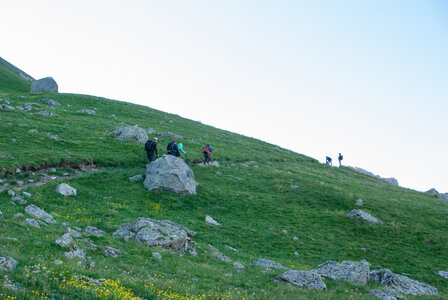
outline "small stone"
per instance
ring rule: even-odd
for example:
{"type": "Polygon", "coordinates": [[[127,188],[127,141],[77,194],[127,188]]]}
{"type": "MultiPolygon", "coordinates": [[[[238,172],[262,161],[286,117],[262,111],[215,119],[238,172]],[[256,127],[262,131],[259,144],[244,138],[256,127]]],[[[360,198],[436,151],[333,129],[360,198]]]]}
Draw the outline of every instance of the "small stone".
{"type": "Polygon", "coordinates": [[[279,263],[276,263],[275,261],[264,259],[258,259],[258,260],[253,262],[252,265],[261,266],[267,268],[274,268],[278,269],[289,270],[289,268],[285,267],[279,263]]]}
{"type": "Polygon", "coordinates": [[[57,172],[56,168],[52,167],[54,168],[50,168],[49,171],[50,172],[56,173],[57,172]]]}
{"type": "Polygon", "coordinates": [[[45,212],[45,211],[38,207],[32,204],[25,207],[25,212],[35,218],[38,219],[45,221],[47,223],[57,223],[53,218],[53,216],[52,215],[45,212]]]}
{"type": "Polygon", "coordinates": [[[16,196],[12,198],[12,199],[13,202],[17,202],[21,205],[26,205],[27,203],[27,201],[21,196],[16,196]]]}
{"type": "Polygon", "coordinates": [[[107,246],[104,250],[104,254],[111,257],[116,258],[121,256],[121,251],[118,249],[117,249],[107,246]]]}
{"type": "Polygon", "coordinates": [[[77,195],[77,190],[69,185],[64,183],[60,184],[56,187],[56,192],[65,196],[73,196],[77,195]]]}
{"type": "Polygon", "coordinates": [[[405,297],[400,294],[396,292],[391,289],[387,289],[383,290],[373,289],[374,290],[369,290],[369,291],[368,295],[376,297],[381,299],[388,300],[406,299],[405,297]]]}
{"type": "Polygon", "coordinates": [[[206,222],[216,226],[221,226],[221,224],[219,223],[211,217],[210,216],[206,216],[205,220],[206,222]]]}
{"type": "Polygon", "coordinates": [[[37,135],[38,131],[39,130],[33,129],[32,129],[27,132],[29,133],[34,133],[32,134],[36,133],[37,135]]]}
{"type": "Polygon", "coordinates": [[[163,259],[161,254],[157,252],[153,252],[152,255],[152,257],[160,261],[162,261],[162,259],[163,259]]]}
{"type": "Polygon", "coordinates": [[[27,192],[23,191],[22,190],[22,194],[28,197],[31,197],[31,194],[27,192]]]}
{"type": "Polygon", "coordinates": [[[448,272],[446,271],[439,271],[436,273],[446,279],[448,279],[448,272]]]}
{"type": "Polygon", "coordinates": [[[209,244],[209,247],[212,251],[212,256],[216,257],[217,258],[222,261],[229,262],[231,262],[231,259],[228,257],[222,254],[218,249],[213,246],[209,244]]]}
{"type": "Polygon", "coordinates": [[[287,234],[287,230],[283,229],[285,230],[282,230],[282,233],[287,234]]]}
{"type": "Polygon", "coordinates": [[[73,240],[72,236],[69,232],[67,233],[66,233],[58,239],[55,242],[56,245],[63,248],[68,248],[73,244],[73,240]]]}
{"type": "Polygon", "coordinates": [[[370,280],[382,284],[382,285],[397,291],[405,294],[420,295],[438,295],[438,290],[434,287],[424,283],[411,279],[407,276],[396,274],[387,269],[383,269],[381,270],[375,270],[370,272],[370,280]]]}
{"type": "Polygon", "coordinates": [[[299,186],[294,184],[292,184],[291,183],[290,188],[295,189],[299,188],[299,186]]]}
{"type": "Polygon", "coordinates": [[[294,235],[293,240],[295,240],[295,241],[299,240],[299,238],[295,236],[294,235]]]}
{"type": "Polygon", "coordinates": [[[235,252],[238,252],[238,250],[228,245],[225,245],[225,247],[235,252]]]}
{"type": "Polygon", "coordinates": [[[369,281],[370,264],[366,260],[362,260],[358,262],[354,261],[346,261],[340,262],[328,261],[323,264],[319,265],[313,272],[325,277],[340,281],[348,281],[355,284],[365,284],[369,281]]]}
{"type": "Polygon", "coordinates": [[[24,216],[23,215],[22,213],[17,213],[16,214],[15,213],[13,217],[15,218],[19,218],[24,216]]]}
{"type": "Polygon", "coordinates": [[[78,231],[74,229],[67,228],[65,232],[65,233],[69,233],[73,238],[81,238],[82,236],[82,234],[78,231]]]}
{"type": "Polygon", "coordinates": [[[3,217],[3,214],[0,210],[0,217],[3,217]]]}
{"type": "Polygon", "coordinates": [[[68,222],[63,222],[62,225],[66,227],[70,225],[69,224],[68,222]]]}
{"type": "Polygon", "coordinates": [[[38,224],[37,220],[33,219],[27,219],[29,218],[25,219],[25,222],[32,227],[36,228],[40,228],[39,223],[38,224]]]}
{"type": "Polygon", "coordinates": [[[56,141],[60,141],[60,138],[56,135],[50,134],[52,133],[47,132],[46,134],[49,138],[54,140],[56,141]]]}
{"type": "Polygon", "coordinates": [[[13,143],[16,143],[18,141],[15,139],[11,139],[12,144],[13,143]]]}
{"type": "Polygon", "coordinates": [[[18,174],[22,173],[21,169],[19,168],[17,168],[16,171],[17,175],[18,174]]]}
{"type": "Polygon", "coordinates": [[[72,259],[79,258],[84,260],[86,259],[86,255],[84,251],[77,246],[75,245],[73,245],[71,251],[65,253],[65,256],[70,259],[72,259]]]}
{"type": "Polygon", "coordinates": [[[294,253],[295,256],[299,256],[299,254],[296,250],[294,253]]]}
{"type": "Polygon", "coordinates": [[[59,265],[63,264],[63,261],[59,260],[55,260],[52,262],[56,265],[59,265]]]}
{"type": "Polygon", "coordinates": [[[136,175],[129,178],[130,181],[133,182],[139,181],[143,180],[143,176],[139,174],[140,175],[136,175]]]}
{"type": "Polygon", "coordinates": [[[241,263],[237,262],[236,261],[233,265],[234,267],[240,270],[245,268],[241,263]]]}
{"type": "Polygon", "coordinates": [[[101,237],[106,234],[105,233],[104,231],[97,228],[93,226],[88,226],[83,230],[87,233],[96,237],[101,237]]]}
{"type": "Polygon", "coordinates": [[[381,221],[360,209],[355,209],[357,210],[353,210],[346,214],[348,216],[353,217],[364,220],[365,221],[369,223],[380,224],[384,224],[381,221]]]}
{"type": "Polygon", "coordinates": [[[96,112],[94,110],[86,109],[80,109],[82,110],[78,110],[77,113],[79,113],[91,115],[96,115],[96,112]]]}
{"type": "Polygon", "coordinates": [[[364,201],[361,199],[357,199],[356,201],[356,205],[359,206],[363,206],[364,205],[364,201]]]}
{"type": "Polygon", "coordinates": [[[0,271],[10,271],[14,269],[17,265],[18,264],[16,260],[11,257],[1,257],[0,255],[0,271]]]}
{"type": "Polygon", "coordinates": [[[15,192],[11,190],[8,190],[7,192],[8,196],[14,197],[15,196],[15,192]]]}
{"type": "Polygon", "coordinates": [[[56,116],[58,115],[54,112],[52,111],[42,110],[40,111],[35,113],[36,115],[51,116],[56,116]]]}

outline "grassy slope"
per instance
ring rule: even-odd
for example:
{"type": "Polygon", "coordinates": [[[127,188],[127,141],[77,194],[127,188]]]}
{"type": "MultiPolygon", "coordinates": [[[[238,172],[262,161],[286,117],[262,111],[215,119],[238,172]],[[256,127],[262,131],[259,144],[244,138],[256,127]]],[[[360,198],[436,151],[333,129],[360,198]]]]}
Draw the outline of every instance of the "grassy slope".
{"type": "Polygon", "coordinates": [[[31,87],[31,83],[26,80],[3,64],[2,64],[0,60],[0,98],[2,93],[17,92],[29,92],[31,87]]]}
{"type": "MultiPolygon", "coordinates": [[[[17,159],[0,159],[0,167],[3,173],[25,166],[57,166],[59,173],[65,172],[64,166],[92,162],[108,169],[104,172],[87,174],[65,181],[79,190],[77,197],[64,197],[54,192],[55,183],[28,189],[32,196],[29,201],[54,214],[60,223],[36,230],[26,225],[23,218],[13,218],[14,213],[23,212],[23,207],[11,205],[5,192],[0,195],[0,210],[5,214],[0,220],[0,256],[10,255],[19,261],[21,268],[7,276],[26,287],[26,292],[13,292],[0,288],[0,294],[32,299],[47,296],[86,299],[104,295],[99,289],[89,288],[74,281],[61,282],[63,277],[78,274],[114,280],[108,287],[117,300],[132,294],[147,298],[180,298],[189,296],[217,298],[238,298],[361,299],[374,284],[362,287],[326,280],[328,292],[313,292],[271,281],[280,272],[273,270],[264,275],[258,267],[249,266],[257,258],[269,258],[295,269],[311,269],[328,260],[368,260],[374,268],[386,268],[436,286],[441,293],[440,299],[448,297],[447,281],[434,272],[448,269],[448,206],[446,202],[424,194],[390,185],[345,168],[330,168],[304,156],[285,150],[279,151],[269,144],[141,106],[94,97],[64,94],[50,95],[28,95],[27,99],[18,98],[21,94],[8,94],[14,107],[47,96],[60,102],[62,106],[56,107],[57,117],[42,116],[18,111],[0,111],[0,154],[13,154],[17,159]],[[130,175],[143,174],[146,158],[142,144],[117,141],[109,134],[113,129],[124,124],[152,127],[158,132],[170,131],[184,136],[184,147],[188,153],[187,161],[192,168],[199,183],[198,194],[194,196],[181,196],[166,192],[148,192],[141,184],[128,182],[130,175]],[[197,257],[179,255],[163,252],[164,260],[159,262],[150,256],[154,250],[135,243],[112,238],[111,234],[119,224],[135,220],[139,216],[171,220],[197,231],[197,257]],[[63,258],[63,252],[53,243],[65,230],[60,224],[65,221],[72,227],[98,226],[110,234],[93,240],[100,246],[110,245],[123,251],[123,257],[114,259],[103,255],[100,250],[87,253],[96,263],[95,269],[85,269],[63,258]],[[370,225],[346,217],[345,213],[353,208],[358,197],[366,202],[364,209],[383,221],[385,225],[370,225]],[[220,168],[203,168],[194,163],[201,160],[201,146],[208,141],[215,150],[214,157],[222,164],[220,168]],[[238,274],[232,265],[210,257],[207,244],[212,244],[234,260],[244,264],[247,268],[238,274]],[[209,214],[224,225],[220,227],[208,226],[203,220],[209,214]],[[98,109],[96,116],[77,114],[77,109],[98,109]],[[61,142],[48,139],[46,132],[59,135],[61,142]],[[51,262],[57,258],[64,260],[64,265],[56,267],[51,262]],[[237,248],[238,252],[228,250],[225,245],[237,248]],[[31,129],[38,129],[38,134],[27,133],[31,129]],[[291,189],[290,184],[297,184],[301,188],[291,189]],[[240,162],[254,161],[248,167],[240,162]],[[16,237],[19,241],[12,241],[7,237],[16,237]]],[[[32,178],[30,174],[13,175],[3,174],[11,182],[32,178]]],[[[164,149],[169,139],[162,138],[160,148],[164,149]]]]}

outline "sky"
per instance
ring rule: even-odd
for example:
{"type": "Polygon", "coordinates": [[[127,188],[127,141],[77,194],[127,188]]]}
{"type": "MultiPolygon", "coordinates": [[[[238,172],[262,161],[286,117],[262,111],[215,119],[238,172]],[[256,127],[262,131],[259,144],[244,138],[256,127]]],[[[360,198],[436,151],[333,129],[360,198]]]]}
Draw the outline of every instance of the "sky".
{"type": "Polygon", "coordinates": [[[88,94],[141,104],[217,127],[260,139],[324,161],[326,156],[332,156],[335,162],[340,151],[344,156],[343,164],[363,168],[383,177],[396,177],[401,186],[423,191],[434,187],[441,192],[448,192],[448,2],[443,0],[312,1],[210,0],[125,1],[101,0],[51,1],[0,0],[0,56],[36,78],[51,76],[58,82],[60,92],[88,94]]]}

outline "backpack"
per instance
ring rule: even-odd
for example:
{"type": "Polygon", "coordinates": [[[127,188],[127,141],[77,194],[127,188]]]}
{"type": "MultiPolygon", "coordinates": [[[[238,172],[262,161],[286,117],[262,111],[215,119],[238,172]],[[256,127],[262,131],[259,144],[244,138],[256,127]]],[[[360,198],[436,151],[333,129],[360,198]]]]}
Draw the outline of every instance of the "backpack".
{"type": "Polygon", "coordinates": [[[152,141],[148,140],[145,144],[145,149],[147,152],[150,151],[154,151],[152,143],[152,141]]]}
{"type": "Polygon", "coordinates": [[[210,154],[211,153],[210,149],[211,150],[206,144],[203,149],[203,152],[210,154]]]}

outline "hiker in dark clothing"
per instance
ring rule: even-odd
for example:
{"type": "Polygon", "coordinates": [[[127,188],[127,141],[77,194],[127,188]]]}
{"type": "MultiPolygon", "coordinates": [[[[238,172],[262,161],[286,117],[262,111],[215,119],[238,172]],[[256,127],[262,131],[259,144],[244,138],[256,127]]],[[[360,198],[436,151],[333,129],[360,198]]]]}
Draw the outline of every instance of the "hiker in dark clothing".
{"type": "Polygon", "coordinates": [[[332,166],[332,158],[327,156],[326,157],[326,164],[332,166]]]}
{"type": "Polygon", "coordinates": [[[179,152],[176,140],[174,140],[168,144],[167,147],[167,152],[170,156],[171,155],[178,157],[180,156],[180,152],[179,152]]]}
{"type": "Polygon", "coordinates": [[[343,161],[343,157],[341,153],[340,152],[338,157],[339,163],[339,167],[343,166],[341,164],[342,159],[343,161]]]}
{"type": "Polygon", "coordinates": [[[212,149],[209,144],[208,144],[204,146],[203,151],[204,156],[205,160],[205,165],[210,165],[211,163],[211,154],[213,150],[212,149]]]}
{"type": "Polygon", "coordinates": [[[158,155],[157,144],[158,146],[158,138],[154,138],[154,140],[152,141],[148,140],[145,145],[145,150],[147,151],[147,155],[150,162],[154,161],[158,155]]]}

